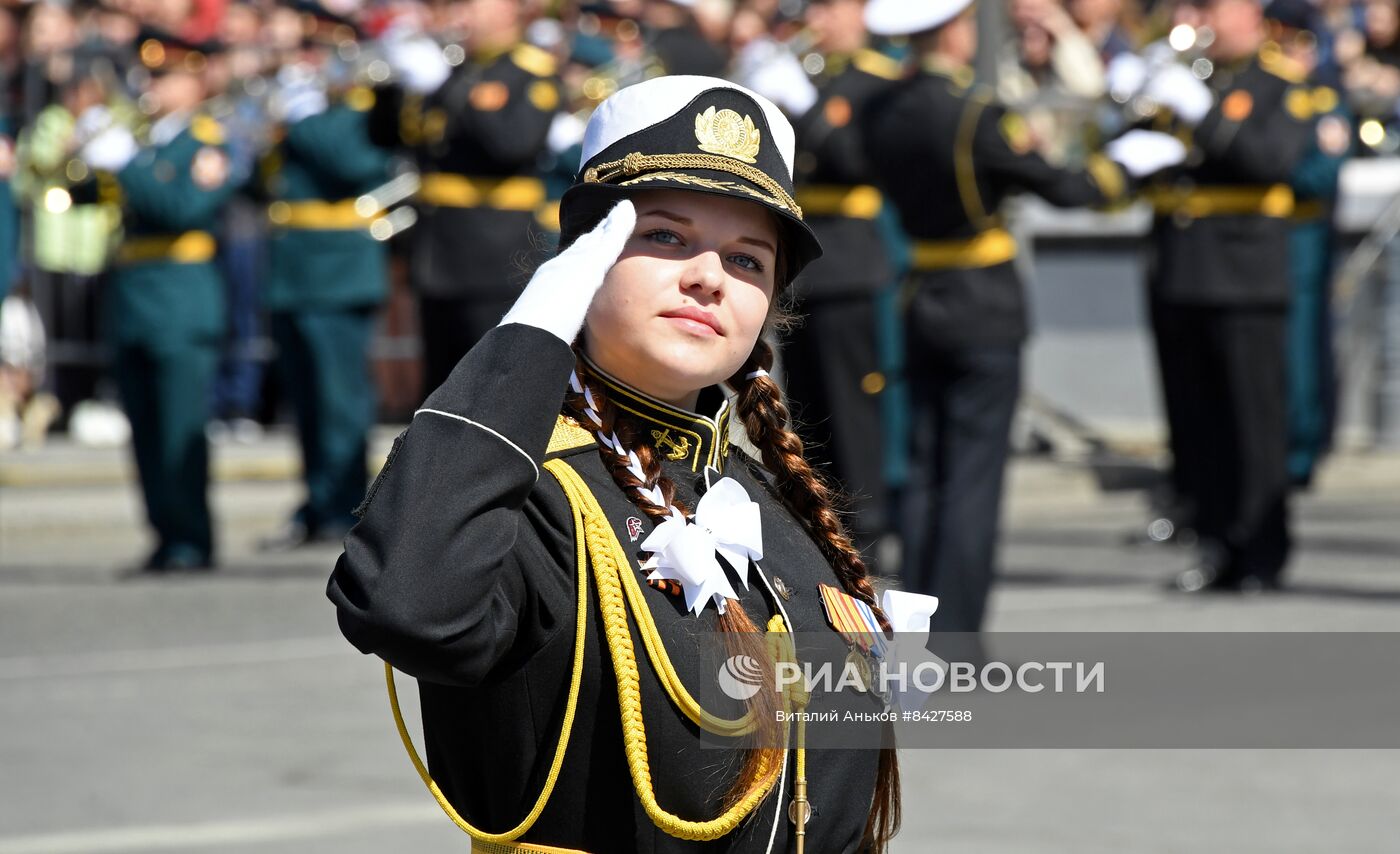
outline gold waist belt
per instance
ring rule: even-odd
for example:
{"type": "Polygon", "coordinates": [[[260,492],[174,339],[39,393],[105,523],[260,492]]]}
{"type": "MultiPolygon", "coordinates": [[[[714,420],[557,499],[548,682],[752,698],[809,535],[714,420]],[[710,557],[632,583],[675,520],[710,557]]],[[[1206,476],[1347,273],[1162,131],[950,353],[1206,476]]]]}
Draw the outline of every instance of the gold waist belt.
{"type": "Polygon", "coordinates": [[[881,209],[883,200],[881,192],[875,187],[868,185],[845,186],[837,185],[811,185],[799,188],[796,193],[797,202],[807,215],[840,216],[857,219],[874,219],[881,209]]]}
{"type": "Polygon", "coordinates": [[[1294,212],[1295,202],[1292,190],[1287,184],[1275,184],[1268,186],[1218,186],[1186,188],[1153,188],[1143,193],[1158,214],[1196,218],[1235,215],[1258,215],[1277,218],[1288,217],[1294,212]]]}
{"type": "Polygon", "coordinates": [[[481,178],[445,173],[431,173],[422,176],[419,198],[425,202],[436,206],[465,208],[486,207],[503,210],[522,211],[534,211],[546,202],[546,193],[543,180],[529,177],[481,178]]]}
{"type": "Polygon", "coordinates": [[[320,200],[290,201],[274,201],[268,208],[268,218],[273,225],[285,228],[323,230],[350,230],[368,228],[383,211],[363,209],[373,206],[373,201],[361,206],[353,198],[333,202],[320,200]]]}
{"type": "Polygon", "coordinates": [[[923,271],[950,269],[983,268],[1007,262],[1017,257],[1017,246],[1015,240],[1009,232],[1001,228],[993,228],[982,232],[971,238],[955,240],[915,240],[911,248],[911,265],[914,270],[923,271]]]}
{"type": "Polygon", "coordinates": [[[212,234],[202,231],[188,231],[177,235],[152,235],[131,237],[123,241],[117,250],[116,259],[118,264],[134,264],[155,261],[172,261],[178,263],[200,263],[209,261],[215,256],[217,245],[212,234]]]}

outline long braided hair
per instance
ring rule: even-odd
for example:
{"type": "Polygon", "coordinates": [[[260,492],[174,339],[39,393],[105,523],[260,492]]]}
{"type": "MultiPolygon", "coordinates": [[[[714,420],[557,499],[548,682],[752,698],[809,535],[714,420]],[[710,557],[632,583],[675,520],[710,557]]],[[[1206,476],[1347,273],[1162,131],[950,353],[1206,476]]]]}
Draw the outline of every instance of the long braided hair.
{"type": "MultiPolygon", "coordinates": [[[[875,590],[860,551],[852,541],[835,507],[839,492],[822,473],[812,467],[805,457],[802,439],[790,427],[790,413],[778,384],[768,375],[775,359],[771,344],[761,335],[749,359],[727,382],[738,392],[734,407],[753,445],[760,451],[763,465],[775,476],[775,486],[784,503],[802,523],[827,558],[845,592],[869,604],[887,632],[893,628],[877,602],[875,590]]],[[[861,848],[883,853],[901,824],[900,788],[897,758],[894,748],[881,749],[875,795],[861,848]]]]}
{"type": "MultiPolygon", "coordinates": [[[[847,532],[835,505],[841,492],[805,459],[803,441],[790,427],[790,413],[778,384],[767,375],[774,363],[774,351],[762,333],[747,361],[726,382],[737,393],[733,409],[761,456],[763,466],[774,475],[778,497],[799,520],[830,563],[844,591],[870,605],[887,632],[891,627],[880,606],[863,559],[847,532]]],[[[688,512],[676,499],[676,484],[663,473],[659,457],[648,441],[640,441],[636,425],[621,414],[588,371],[586,360],[577,356],[575,372],[581,384],[566,397],[565,408],[581,425],[595,434],[601,459],[619,487],[642,513],[659,523],[669,516],[671,507],[688,512]],[[636,458],[646,479],[637,478],[626,449],[636,458]],[[588,416],[588,396],[598,422],[588,416]]],[[[761,747],[781,743],[782,733],[777,723],[777,690],[768,668],[760,668],[763,685],[746,703],[757,724],[753,742],[761,746],[749,751],[737,777],[724,796],[725,807],[735,803],[756,785],[769,782],[764,776],[776,777],[782,761],[781,749],[761,747]]],[[[875,792],[860,850],[883,854],[901,825],[900,782],[896,750],[887,747],[880,751],[875,792]]],[[[737,600],[729,600],[718,622],[729,655],[747,655],[762,661],[768,655],[762,633],[737,600]]],[[[763,332],[786,329],[794,320],[775,294],[763,332]]],[[[790,283],[786,260],[780,251],[775,263],[775,281],[780,289],[790,283]]]]}

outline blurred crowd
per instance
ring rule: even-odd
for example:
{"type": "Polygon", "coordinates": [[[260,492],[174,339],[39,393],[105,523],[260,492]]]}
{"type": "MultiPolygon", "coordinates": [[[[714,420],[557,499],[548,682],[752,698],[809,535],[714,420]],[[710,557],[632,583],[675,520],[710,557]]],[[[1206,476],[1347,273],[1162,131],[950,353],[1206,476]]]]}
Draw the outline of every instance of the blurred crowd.
{"type": "MultiPolygon", "coordinates": [[[[318,7],[337,22],[329,34],[335,54],[311,74],[303,57],[314,4],[215,0],[75,0],[68,2],[5,3],[0,12],[0,294],[22,285],[5,325],[3,398],[36,401],[31,410],[0,402],[0,442],[37,441],[49,426],[83,413],[82,402],[102,396],[98,285],[121,229],[112,206],[72,204],[65,189],[86,177],[75,155],[100,118],[138,130],[149,126],[157,109],[139,53],[146,34],[157,30],[206,49],[206,110],[223,122],[229,134],[230,180],[249,185],[287,114],[310,89],[372,85],[385,76],[383,38],[421,32],[446,49],[448,62],[462,62],[475,25],[493,15],[490,2],[369,2],[341,0],[318,7]]],[[[768,95],[796,117],[816,100],[813,79],[822,73],[822,21],[803,0],[624,0],[596,3],[525,1],[523,38],[556,58],[563,90],[560,116],[538,170],[567,185],[573,164],[562,159],[593,106],[621,85],[665,73],[724,75],[768,95]]],[[[998,98],[1023,114],[1043,155],[1053,164],[1076,163],[1095,147],[1103,128],[1095,112],[1114,111],[1107,71],[1114,58],[1159,40],[1181,16],[1172,0],[1142,6],[1131,0],[1006,0],[1003,34],[978,59],[998,98]]],[[[1307,48],[1315,53],[1315,79],[1336,87],[1353,113],[1362,153],[1390,154],[1400,146],[1400,0],[1321,0],[1307,48]]],[[[212,398],[217,427],[247,437],[270,415],[258,366],[269,358],[257,315],[259,245],[264,223],[253,207],[234,203],[226,211],[224,259],[231,301],[229,353],[212,398]]],[[[93,438],[122,436],[120,426],[94,417],[93,438]]],[[[897,38],[882,48],[895,57],[906,47],[897,38]]]]}
{"type": "MultiPolygon", "coordinates": [[[[999,478],[1027,323],[1000,198],[1025,189],[1063,206],[1118,204],[1137,191],[1157,209],[1159,249],[1207,266],[1176,265],[1188,305],[1181,328],[1164,326],[1179,292],[1152,295],[1175,455],[1190,457],[1189,438],[1225,428],[1191,421],[1248,395],[1258,364],[1281,362],[1282,352],[1247,359],[1214,401],[1199,392],[1221,369],[1203,362],[1177,383],[1169,369],[1189,362],[1201,332],[1256,310],[1242,238],[1210,230],[1249,223],[1270,264],[1297,253],[1265,290],[1268,335],[1283,334],[1283,307],[1300,305],[1290,330],[1305,446],[1287,476],[1305,485],[1327,441],[1330,419],[1330,211],[1342,159],[1400,150],[1400,0],[1272,0],[1264,12],[1250,0],[986,0],[974,7],[948,0],[949,16],[869,35],[863,0],[252,0],[78,0],[0,5],[0,446],[36,444],[57,428],[86,443],[133,443],[158,547],[148,566],[157,570],[212,564],[205,439],[247,441],[288,410],[300,429],[308,500],[270,547],[340,537],[365,491],[365,439],[375,419],[406,417],[502,315],[559,232],[559,197],[574,181],[589,113],[618,88],[667,73],[724,76],[772,99],[797,126],[796,198],[821,231],[830,258],[794,287],[807,325],[791,334],[789,381],[835,474],[859,495],[854,527],[863,547],[897,525],[878,500],[901,480],[899,441],[880,451],[900,409],[881,393],[899,380],[896,300],[967,291],[968,322],[929,326],[931,350],[912,371],[914,417],[947,418],[955,381],[935,375],[953,340],[985,326],[1003,349],[996,423],[973,430],[992,460],[962,488],[923,473],[955,502],[999,478]],[[877,91],[935,77],[949,116],[937,129],[872,107],[877,91]],[[1288,134],[1243,132],[1238,147],[1227,136],[1278,114],[1288,134]],[[1294,251],[1274,239],[1294,223],[1294,251]],[[930,210],[930,194],[964,201],[930,210]],[[1270,160],[1287,135],[1288,163],[1270,160]]],[[[997,485],[968,522],[949,518],[925,527],[976,532],[976,556],[954,562],[990,565],[1000,494],[997,485]]],[[[917,444],[922,434],[948,443],[944,426],[914,435],[912,468],[955,466],[959,454],[917,444]]],[[[1248,435],[1260,418],[1284,431],[1281,393],[1234,426],[1248,435]]],[[[1282,509],[1282,460],[1268,459],[1266,493],[1282,509]]],[[[1190,502],[1159,519],[1174,530],[1192,525],[1190,502]]],[[[1177,477],[1175,500],[1219,491],[1177,477]]],[[[916,19],[938,3],[899,11],[916,19]]]]}

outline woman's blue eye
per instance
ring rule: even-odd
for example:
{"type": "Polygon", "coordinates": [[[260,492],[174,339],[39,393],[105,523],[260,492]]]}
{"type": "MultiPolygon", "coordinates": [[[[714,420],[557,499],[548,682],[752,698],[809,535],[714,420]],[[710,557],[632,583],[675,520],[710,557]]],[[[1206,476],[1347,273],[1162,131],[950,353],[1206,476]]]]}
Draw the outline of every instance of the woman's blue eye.
{"type": "Polygon", "coordinates": [[[763,264],[757,259],[751,255],[739,254],[730,256],[730,260],[737,264],[745,269],[755,272],[762,272],[764,268],[763,264]]]}
{"type": "MultiPolygon", "coordinates": [[[[684,241],[678,233],[668,229],[655,229],[645,233],[643,238],[667,246],[684,246],[684,241]]],[[[728,260],[746,270],[759,273],[763,272],[765,268],[762,262],[753,256],[741,253],[728,256],[728,260]]]]}

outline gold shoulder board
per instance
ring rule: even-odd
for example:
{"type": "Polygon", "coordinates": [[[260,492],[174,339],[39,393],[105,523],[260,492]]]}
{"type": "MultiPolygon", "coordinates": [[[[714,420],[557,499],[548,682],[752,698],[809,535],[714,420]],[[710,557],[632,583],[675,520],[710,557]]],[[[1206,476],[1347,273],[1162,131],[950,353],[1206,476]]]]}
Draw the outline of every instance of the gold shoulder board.
{"type": "Polygon", "coordinates": [[[1262,69],[1271,74],[1291,83],[1302,83],[1306,78],[1306,71],[1301,64],[1285,56],[1276,45],[1266,45],[1259,53],[1259,63],[1262,69]]]}
{"type": "Polygon", "coordinates": [[[345,104],[351,109],[357,112],[366,112],[374,106],[376,97],[372,89],[364,86],[355,86],[348,91],[345,96],[345,104]]]}
{"type": "Polygon", "coordinates": [[[892,58],[873,50],[863,49],[855,54],[854,63],[858,69],[868,74],[890,80],[900,79],[902,72],[902,67],[900,63],[892,58]]]}
{"type": "Polygon", "coordinates": [[[521,44],[512,50],[510,56],[512,61],[519,67],[535,76],[546,77],[555,74],[557,65],[554,57],[546,51],[533,45],[527,44],[521,44]]]}
{"type": "Polygon", "coordinates": [[[573,420],[561,415],[557,420],[547,448],[547,454],[554,454],[594,444],[595,439],[592,434],[581,427],[573,420]]]}
{"type": "Polygon", "coordinates": [[[207,115],[198,115],[191,122],[191,135],[202,144],[215,146],[224,144],[226,138],[223,128],[217,120],[207,115]]]}

